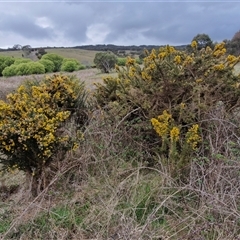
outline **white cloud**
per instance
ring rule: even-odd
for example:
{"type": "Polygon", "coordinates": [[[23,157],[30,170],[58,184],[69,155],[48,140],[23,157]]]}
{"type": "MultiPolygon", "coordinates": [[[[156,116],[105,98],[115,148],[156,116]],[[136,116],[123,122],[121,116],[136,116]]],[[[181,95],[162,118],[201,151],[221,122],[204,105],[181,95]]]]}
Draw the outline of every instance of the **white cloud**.
{"type": "Polygon", "coordinates": [[[88,39],[88,44],[99,44],[104,43],[104,41],[109,33],[110,33],[110,30],[106,24],[100,23],[96,23],[98,24],[93,24],[87,27],[86,35],[88,39]]]}
{"type": "Polygon", "coordinates": [[[53,25],[51,21],[46,17],[40,17],[36,19],[35,24],[43,28],[53,28],[53,25]]]}

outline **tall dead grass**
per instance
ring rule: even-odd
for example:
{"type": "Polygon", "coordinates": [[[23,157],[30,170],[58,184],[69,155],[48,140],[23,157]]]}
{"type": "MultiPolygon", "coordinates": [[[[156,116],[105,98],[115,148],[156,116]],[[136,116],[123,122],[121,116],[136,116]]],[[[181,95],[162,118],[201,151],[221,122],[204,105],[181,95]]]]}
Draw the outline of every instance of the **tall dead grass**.
{"type": "Polygon", "coordinates": [[[148,239],[191,240],[216,240],[240,240],[240,163],[239,158],[240,152],[238,128],[238,116],[232,117],[231,121],[215,113],[210,114],[208,122],[213,127],[207,138],[211,144],[204,147],[205,157],[201,155],[192,160],[190,167],[190,175],[187,182],[183,183],[171,178],[167,166],[162,165],[163,160],[160,156],[154,157],[155,165],[149,165],[147,159],[154,156],[149,155],[141,142],[134,138],[130,131],[122,124],[124,119],[109,120],[102,109],[92,112],[90,121],[85,130],[85,140],[76,152],[72,152],[61,162],[57,162],[49,169],[51,178],[48,187],[35,199],[27,200],[24,191],[13,194],[5,203],[4,207],[11,217],[9,225],[2,234],[2,239],[106,239],[143,240],[148,239]],[[22,194],[20,198],[16,196],[22,194]]]}

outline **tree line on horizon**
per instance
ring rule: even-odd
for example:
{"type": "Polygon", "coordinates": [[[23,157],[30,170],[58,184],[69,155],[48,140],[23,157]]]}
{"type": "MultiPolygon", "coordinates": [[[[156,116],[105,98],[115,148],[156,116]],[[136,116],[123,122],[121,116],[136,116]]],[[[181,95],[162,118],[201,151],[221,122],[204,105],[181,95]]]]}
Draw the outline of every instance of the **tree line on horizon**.
{"type": "MultiPolygon", "coordinates": [[[[101,51],[110,51],[119,56],[126,56],[126,51],[130,51],[130,54],[138,54],[140,55],[144,50],[144,49],[148,50],[157,49],[164,46],[165,45],[131,45],[127,46],[110,44],[105,44],[87,45],[68,47],[49,47],[33,48],[29,45],[22,46],[19,44],[15,44],[12,48],[4,49],[0,49],[0,51],[7,51],[22,50],[26,52],[36,51],[36,53],[45,54],[45,49],[56,48],[71,48],[88,50],[101,51]]],[[[228,53],[234,55],[239,55],[240,53],[240,31],[239,29],[230,40],[228,39],[224,39],[223,42],[225,42],[227,49],[228,53]]],[[[211,45],[212,44],[216,45],[215,44],[209,36],[208,34],[202,33],[198,33],[193,39],[198,41],[198,47],[204,47],[206,43],[211,45]]],[[[182,45],[174,46],[177,50],[185,50],[189,48],[191,44],[184,44],[186,45],[182,45]]]]}

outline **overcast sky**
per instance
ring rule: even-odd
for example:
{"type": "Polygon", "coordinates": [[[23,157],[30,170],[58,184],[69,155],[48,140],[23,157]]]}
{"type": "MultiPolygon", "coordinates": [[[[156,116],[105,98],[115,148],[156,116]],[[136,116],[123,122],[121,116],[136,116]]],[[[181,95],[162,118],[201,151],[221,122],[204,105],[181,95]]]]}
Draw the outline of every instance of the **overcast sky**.
{"type": "Polygon", "coordinates": [[[29,45],[33,47],[60,46],[66,47],[93,44],[140,45],[178,45],[190,43],[193,37],[199,33],[207,33],[213,41],[221,41],[225,39],[231,39],[236,32],[240,30],[240,1],[186,1],[182,0],[176,1],[138,1],[134,0],[130,1],[123,0],[115,1],[106,0],[90,1],[69,1],[41,0],[21,1],[0,1],[0,48],[12,47],[14,44],[29,45]]]}

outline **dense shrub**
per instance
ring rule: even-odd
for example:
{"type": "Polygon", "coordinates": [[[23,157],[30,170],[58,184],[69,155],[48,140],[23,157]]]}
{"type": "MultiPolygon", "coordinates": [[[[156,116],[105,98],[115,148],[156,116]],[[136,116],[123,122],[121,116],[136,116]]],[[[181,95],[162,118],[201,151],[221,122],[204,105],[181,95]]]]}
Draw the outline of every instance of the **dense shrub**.
{"type": "Polygon", "coordinates": [[[46,73],[50,73],[53,72],[54,68],[54,64],[51,60],[45,59],[40,59],[38,62],[42,64],[44,66],[45,70],[46,73]]]}
{"type": "Polygon", "coordinates": [[[54,75],[45,79],[39,83],[31,81],[23,84],[15,92],[8,95],[6,102],[0,100],[0,150],[1,156],[0,161],[3,165],[3,169],[10,171],[18,169],[23,171],[34,178],[33,187],[33,194],[36,194],[37,187],[39,179],[42,175],[45,168],[51,163],[58,152],[67,153],[65,152],[76,147],[78,142],[82,137],[82,133],[76,130],[78,124],[73,132],[69,128],[64,132],[64,125],[68,119],[76,113],[84,109],[86,102],[86,98],[84,86],[79,80],[72,77],[54,75]]]}
{"type": "Polygon", "coordinates": [[[16,75],[18,76],[29,75],[30,73],[30,66],[29,64],[31,63],[19,63],[18,65],[17,63],[16,71],[16,75]]]}
{"type": "Polygon", "coordinates": [[[17,65],[24,63],[28,63],[33,62],[31,59],[25,58],[17,58],[16,60],[15,58],[14,64],[17,65]]]}
{"type": "Polygon", "coordinates": [[[38,62],[33,62],[28,64],[29,66],[29,74],[43,74],[45,73],[45,69],[44,65],[38,62]]]}
{"type": "Polygon", "coordinates": [[[2,70],[2,74],[5,78],[6,77],[16,76],[16,70],[18,66],[18,65],[13,64],[9,66],[4,68],[3,72],[2,70]]]}
{"type": "Polygon", "coordinates": [[[14,62],[14,58],[6,56],[0,56],[0,76],[3,76],[2,71],[7,67],[13,64],[14,62]]]}
{"type": "Polygon", "coordinates": [[[26,75],[37,74],[41,74],[45,73],[45,69],[43,65],[41,63],[35,62],[31,62],[27,63],[22,63],[17,65],[16,70],[16,75],[21,76],[26,75]]]}
{"type": "Polygon", "coordinates": [[[44,54],[41,59],[48,60],[52,61],[54,64],[54,70],[52,71],[57,72],[61,70],[61,66],[64,58],[62,56],[52,53],[46,53],[48,54],[44,54]]]}
{"type": "Polygon", "coordinates": [[[217,44],[214,49],[207,47],[199,50],[195,41],[192,42],[192,54],[175,50],[172,46],[161,47],[157,53],[154,49],[151,53],[146,52],[147,56],[144,60],[144,65],[142,69],[134,59],[129,58],[126,64],[127,69],[117,67],[118,73],[118,78],[109,77],[104,80],[104,84],[98,83],[95,95],[100,105],[107,106],[108,112],[114,116],[118,115],[120,118],[124,118],[127,125],[136,136],[141,137],[141,141],[145,143],[149,148],[154,149],[152,153],[158,152],[173,162],[169,165],[175,166],[178,160],[176,172],[182,167],[186,166],[192,158],[191,153],[194,154],[201,145],[201,154],[209,154],[206,145],[211,144],[205,139],[211,130],[207,120],[211,112],[221,108],[224,109],[226,116],[230,116],[236,111],[239,106],[240,88],[240,76],[234,75],[233,71],[235,64],[239,62],[239,59],[231,55],[225,56],[226,50],[223,43],[217,44]],[[151,118],[153,126],[160,137],[159,142],[157,136],[151,130],[150,122],[151,118]]]}
{"type": "Polygon", "coordinates": [[[62,63],[61,67],[61,71],[70,72],[76,71],[79,70],[80,65],[79,61],[75,60],[77,59],[65,58],[62,63]]]}
{"type": "Polygon", "coordinates": [[[126,64],[126,60],[128,59],[124,58],[118,58],[117,61],[117,65],[120,66],[125,66],[126,64]]]}

